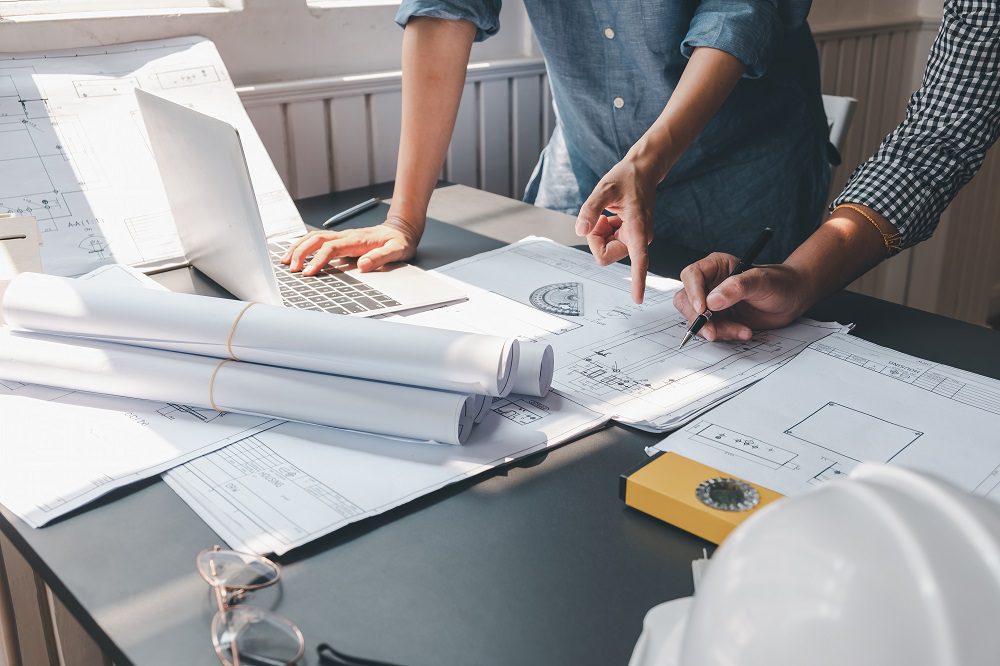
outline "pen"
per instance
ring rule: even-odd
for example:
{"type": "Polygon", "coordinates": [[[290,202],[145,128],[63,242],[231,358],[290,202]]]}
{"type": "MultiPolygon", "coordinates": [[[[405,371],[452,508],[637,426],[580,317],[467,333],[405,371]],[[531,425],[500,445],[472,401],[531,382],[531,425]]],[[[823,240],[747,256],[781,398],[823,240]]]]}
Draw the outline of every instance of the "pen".
{"type": "MultiPolygon", "coordinates": [[[[739,275],[751,267],[756,258],[773,235],[773,230],[769,227],[765,227],[748,250],[738,262],[728,277],[739,275]]],[[[687,331],[679,347],[680,349],[713,317],[713,312],[707,309],[697,316],[687,331]]]]}
{"type": "Polygon", "coordinates": [[[347,209],[331,217],[322,224],[322,228],[329,228],[332,226],[377,206],[381,201],[376,198],[372,198],[368,200],[347,209]]]}

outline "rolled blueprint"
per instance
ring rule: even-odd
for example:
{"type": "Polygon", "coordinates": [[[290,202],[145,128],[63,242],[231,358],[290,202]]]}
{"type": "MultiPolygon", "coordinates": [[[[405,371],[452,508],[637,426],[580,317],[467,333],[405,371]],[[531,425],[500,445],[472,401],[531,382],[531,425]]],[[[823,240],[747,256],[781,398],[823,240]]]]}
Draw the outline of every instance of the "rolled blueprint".
{"type": "Polygon", "coordinates": [[[18,382],[143,399],[306,422],[392,436],[457,444],[465,442],[482,407],[484,397],[268,366],[90,340],[16,332],[0,329],[0,378],[18,382]]]}
{"type": "Polygon", "coordinates": [[[520,353],[517,339],[452,331],[261,304],[162,291],[96,284],[92,282],[25,272],[13,279],[3,299],[3,317],[13,329],[75,337],[224,358],[233,358],[249,362],[450,391],[504,397],[512,390],[520,353]]]}
{"type": "Polygon", "coordinates": [[[552,346],[546,343],[526,342],[521,341],[519,362],[515,376],[513,393],[541,397],[545,397],[550,390],[554,372],[554,354],[552,346]]]}

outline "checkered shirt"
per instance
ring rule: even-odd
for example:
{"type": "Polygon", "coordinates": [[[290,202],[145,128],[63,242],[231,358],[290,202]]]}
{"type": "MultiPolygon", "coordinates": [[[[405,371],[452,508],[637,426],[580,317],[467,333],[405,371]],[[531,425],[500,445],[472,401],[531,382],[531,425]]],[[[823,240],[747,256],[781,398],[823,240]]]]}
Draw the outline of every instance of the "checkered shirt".
{"type": "Polygon", "coordinates": [[[841,194],[835,199],[831,208],[844,203],[862,204],[876,211],[893,224],[902,235],[902,247],[909,247],[931,237],[942,213],[959,191],[978,172],[987,151],[1000,135],[1000,0],[945,0],[941,27],[930,52],[921,87],[910,96],[904,121],[884,139],[876,153],[854,171],[841,194]]]}

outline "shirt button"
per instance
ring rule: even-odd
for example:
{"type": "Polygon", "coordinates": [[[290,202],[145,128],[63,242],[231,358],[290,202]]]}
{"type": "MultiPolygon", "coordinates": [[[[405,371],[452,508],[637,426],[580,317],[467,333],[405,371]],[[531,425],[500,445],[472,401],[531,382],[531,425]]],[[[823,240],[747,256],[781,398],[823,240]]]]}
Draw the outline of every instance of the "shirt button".
{"type": "Polygon", "coordinates": [[[613,104],[615,108],[619,109],[623,108],[625,103],[623,98],[621,97],[615,97],[613,101],[613,104]]]}
{"type": "Polygon", "coordinates": [[[610,40],[615,38],[615,31],[609,26],[604,29],[604,34],[606,38],[610,40]]]}

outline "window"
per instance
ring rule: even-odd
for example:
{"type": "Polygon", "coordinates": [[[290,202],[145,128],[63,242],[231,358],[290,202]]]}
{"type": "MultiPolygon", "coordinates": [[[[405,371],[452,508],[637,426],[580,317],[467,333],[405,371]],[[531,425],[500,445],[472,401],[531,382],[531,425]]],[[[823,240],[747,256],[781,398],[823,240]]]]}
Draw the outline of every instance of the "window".
{"type": "Polygon", "coordinates": [[[225,0],[0,0],[0,17],[52,14],[76,14],[92,12],[109,12],[135,14],[147,13],[151,10],[160,11],[217,8],[225,8],[229,3],[225,0]]]}

